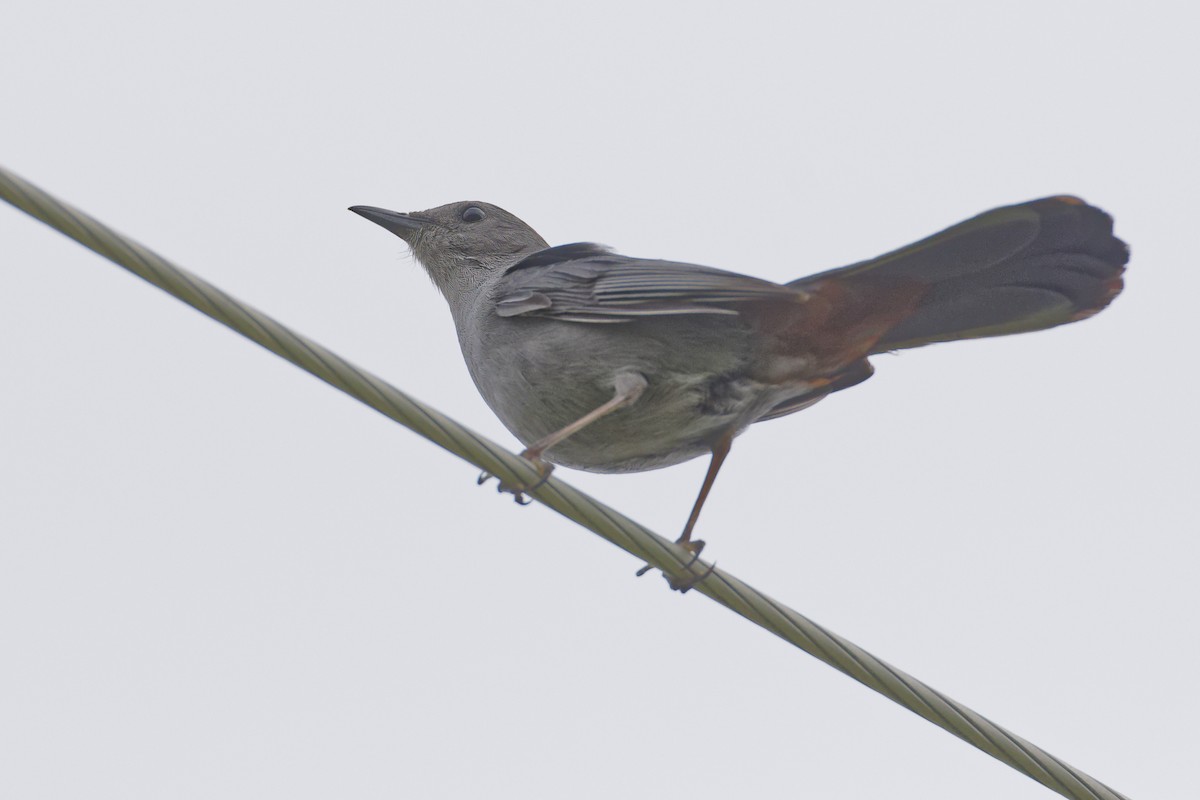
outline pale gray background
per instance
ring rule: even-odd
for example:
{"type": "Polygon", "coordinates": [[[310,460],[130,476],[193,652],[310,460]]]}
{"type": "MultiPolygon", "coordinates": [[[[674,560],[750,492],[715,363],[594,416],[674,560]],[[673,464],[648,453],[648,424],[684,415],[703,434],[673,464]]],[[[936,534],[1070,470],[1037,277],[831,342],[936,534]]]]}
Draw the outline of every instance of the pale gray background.
{"type": "MultiPolygon", "coordinates": [[[[1195,796],[1198,700],[1196,451],[1197,147],[1195,20],[1177,5],[1074,2],[816,4],[461,2],[330,6],[301,3],[31,3],[6,5],[0,64],[0,162],[478,430],[516,447],[470,385],[444,305],[398,240],[344,210],[357,202],[410,210],[476,197],[518,212],[554,243],[594,239],[636,255],[690,260],[782,280],[877,254],[995,205],[1071,191],[1111,211],[1134,252],[1126,293],[1100,318],[1053,332],[883,356],[872,382],[739,439],[700,526],[721,566],[1135,798],[1195,796]]],[[[634,580],[635,560],[540,507],[522,508],[474,483],[475,470],[17,212],[0,206],[0,719],[0,796],[15,798],[761,797],[1049,798],[1052,793],[699,596],[670,594],[658,576],[634,580]]],[[[558,473],[666,535],[677,534],[704,471],[701,463],[626,477],[558,473]]]]}

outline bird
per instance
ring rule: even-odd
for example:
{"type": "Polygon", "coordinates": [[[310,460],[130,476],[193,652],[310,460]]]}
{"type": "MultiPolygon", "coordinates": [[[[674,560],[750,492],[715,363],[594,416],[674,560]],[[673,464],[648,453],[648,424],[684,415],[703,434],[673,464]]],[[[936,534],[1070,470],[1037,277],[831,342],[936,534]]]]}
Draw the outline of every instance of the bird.
{"type": "MultiPolygon", "coordinates": [[[[521,455],[532,462],[544,480],[555,464],[593,472],[620,473],[658,469],[708,455],[709,467],[677,543],[697,557],[705,543],[692,537],[698,518],[734,438],[755,424],[795,413],[872,377],[871,356],[937,343],[1037,331],[1085,319],[1104,309],[1121,291],[1130,248],[1113,234],[1113,219],[1075,196],[1061,195],[995,208],[885,255],[782,284],[709,266],[622,255],[590,241],[551,246],[531,226],[496,204],[467,200],[409,214],[366,205],[348,209],[402,238],[447,301],[468,371],[485,402],[525,447],[521,455]]],[[[503,486],[519,500],[536,486],[503,486]]]]}

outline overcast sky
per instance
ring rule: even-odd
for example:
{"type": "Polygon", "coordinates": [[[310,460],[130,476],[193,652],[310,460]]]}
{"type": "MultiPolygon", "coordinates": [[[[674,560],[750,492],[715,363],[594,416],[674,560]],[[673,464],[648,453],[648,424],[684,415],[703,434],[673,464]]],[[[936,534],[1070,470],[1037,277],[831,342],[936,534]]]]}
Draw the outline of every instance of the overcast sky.
{"type": "MultiPolygon", "coordinates": [[[[444,303],[399,240],[345,210],[352,203],[413,210],[462,199],[490,200],[522,216],[553,244],[593,239],[634,255],[699,262],[781,281],[878,254],[993,206],[1069,191],[1111,212],[1133,252],[1125,294],[1098,318],[1052,331],[883,356],[872,381],[738,439],[697,530],[723,568],[1133,798],[1194,794],[1200,639],[1197,635],[1196,386],[1198,118],[1194,12],[1184,3],[819,3],[380,3],[338,7],[300,3],[113,3],[11,4],[0,61],[0,163],[479,431],[519,449],[470,384],[444,303]]],[[[0,796],[18,798],[463,798],[1049,798],[1053,793],[697,594],[676,595],[629,556],[552,513],[475,487],[476,470],[7,206],[0,209],[0,753],[0,796]]],[[[706,466],[701,460],[658,472],[613,477],[560,470],[560,476],[667,536],[678,534],[706,466]]]]}

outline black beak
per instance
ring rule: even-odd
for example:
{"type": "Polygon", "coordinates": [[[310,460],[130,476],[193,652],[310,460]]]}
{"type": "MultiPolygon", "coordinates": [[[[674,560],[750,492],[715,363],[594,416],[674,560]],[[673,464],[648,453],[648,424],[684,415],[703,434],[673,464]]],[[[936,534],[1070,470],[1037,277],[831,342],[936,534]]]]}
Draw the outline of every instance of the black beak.
{"type": "Polygon", "coordinates": [[[409,237],[422,229],[428,223],[412,215],[376,207],[359,205],[350,207],[349,210],[381,226],[404,240],[409,242],[409,237]]]}

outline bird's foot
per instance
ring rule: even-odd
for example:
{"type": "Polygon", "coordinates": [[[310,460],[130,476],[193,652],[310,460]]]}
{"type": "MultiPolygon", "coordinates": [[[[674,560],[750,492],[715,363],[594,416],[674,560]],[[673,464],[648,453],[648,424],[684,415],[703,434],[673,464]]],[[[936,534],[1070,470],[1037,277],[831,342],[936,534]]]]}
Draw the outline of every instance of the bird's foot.
{"type": "MultiPolygon", "coordinates": [[[[690,552],[693,556],[684,567],[689,573],[689,578],[676,578],[664,573],[665,578],[672,589],[685,593],[696,584],[709,576],[715,568],[715,564],[699,576],[690,574],[690,569],[696,563],[706,543],[702,540],[692,540],[682,537],[675,542],[690,552]]],[[[640,577],[655,567],[648,564],[637,570],[636,576],[640,577]]]]}
{"type": "Polygon", "coordinates": [[[689,574],[688,578],[678,579],[668,575],[664,576],[672,590],[678,591],[682,594],[687,592],[696,585],[709,577],[715,571],[716,565],[714,561],[704,572],[699,575],[689,574]]]}
{"type": "MultiPolygon", "coordinates": [[[[554,466],[542,459],[538,453],[525,450],[520,455],[532,464],[539,474],[539,478],[531,484],[509,484],[502,480],[498,481],[497,491],[511,493],[514,497],[514,501],[520,505],[527,505],[533,500],[525,495],[534,491],[545,483],[553,472],[554,466]]],[[[477,485],[482,485],[495,476],[484,470],[477,478],[477,485]]]]}

